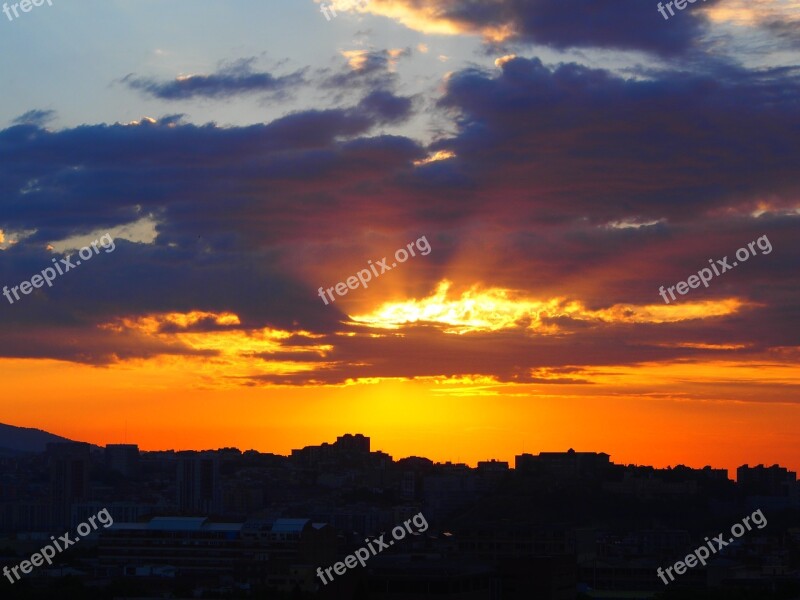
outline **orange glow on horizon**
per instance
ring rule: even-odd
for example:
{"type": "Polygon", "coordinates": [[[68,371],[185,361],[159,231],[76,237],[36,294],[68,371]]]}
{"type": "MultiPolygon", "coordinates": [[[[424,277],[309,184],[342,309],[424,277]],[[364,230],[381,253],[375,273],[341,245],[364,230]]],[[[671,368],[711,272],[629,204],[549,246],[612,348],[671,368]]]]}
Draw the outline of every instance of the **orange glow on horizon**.
{"type": "Polygon", "coordinates": [[[491,458],[512,462],[517,453],[574,449],[609,453],[615,462],[664,466],[682,464],[733,469],[742,464],[779,463],[793,470],[800,470],[800,451],[794,442],[800,407],[787,396],[783,388],[800,380],[795,364],[776,364],[767,369],[728,362],[605,368],[580,374],[591,384],[504,384],[485,377],[385,379],[334,386],[249,386],[221,384],[206,374],[188,367],[201,367],[203,359],[159,359],[127,361],[106,369],[55,361],[3,360],[5,380],[4,423],[39,428],[70,438],[95,443],[138,443],[143,450],[234,447],[286,454],[293,448],[322,443],[347,432],[371,435],[374,447],[400,458],[411,455],[473,464],[491,458]],[[37,377],[44,366],[50,376],[37,377]]]}

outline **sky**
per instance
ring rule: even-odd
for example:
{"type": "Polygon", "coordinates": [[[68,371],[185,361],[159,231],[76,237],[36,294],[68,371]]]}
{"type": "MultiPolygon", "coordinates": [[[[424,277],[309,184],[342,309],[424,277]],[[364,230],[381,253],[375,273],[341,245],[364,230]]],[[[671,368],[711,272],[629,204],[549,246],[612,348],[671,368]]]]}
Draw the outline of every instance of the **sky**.
{"type": "Polygon", "coordinates": [[[94,443],[137,443],[145,450],[233,447],[281,453],[355,432],[371,435],[373,450],[469,463],[543,451],[606,451],[616,463],[728,468],[764,463],[799,469],[800,243],[800,2],[796,0],[709,0],[679,8],[645,0],[174,0],[52,0],[30,10],[0,13],[0,304],[0,421],[94,443]]]}

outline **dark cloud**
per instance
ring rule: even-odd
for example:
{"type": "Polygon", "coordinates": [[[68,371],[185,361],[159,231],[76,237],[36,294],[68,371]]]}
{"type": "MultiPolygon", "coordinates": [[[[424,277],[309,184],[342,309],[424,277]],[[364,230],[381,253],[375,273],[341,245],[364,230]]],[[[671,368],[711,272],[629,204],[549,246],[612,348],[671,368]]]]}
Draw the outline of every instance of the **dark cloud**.
{"type": "Polygon", "coordinates": [[[238,95],[257,93],[268,93],[272,95],[279,95],[306,83],[302,71],[276,77],[270,73],[253,71],[254,58],[240,60],[221,68],[218,72],[208,75],[193,75],[168,81],[158,81],[152,78],[136,76],[132,73],[122,79],[122,83],[133,89],[163,100],[184,100],[197,97],[215,99],[220,99],[238,95]]]}
{"type": "Polygon", "coordinates": [[[12,123],[17,125],[24,124],[34,125],[40,127],[44,126],[56,117],[55,111],[51,110],[33,109],[19,116],[12,120],[12,123]]]}
{"type": "Polygon", "coordinates": [[[423,11],[426,17],[419,14],[417,20],[427,19],[455,23],[463,30],[483,33],[493,39],[500,30],[513,32],[504,42],[535,43],[559,49],[580,48],[600,48],[618,50],[638,50],[666,57],[678,57],[700,47],[707,28],[707,21],[702,10],[722,0],[705,0],[701,3],[687,4],[684,10],[674,10],[675,15],[666,20],[658,10],[658,1],[626,0],[404,0],[409,10],[416,12],[423,11]]]}
{"type": "MultiPolygon", "coordinates": [[[[520,39],[563,49],[579,47],[595,47],[622,50],[639,50],[665,56],[675,56],[697,47],[706,29],[706,21],[697,4],[690,4],[682,11],[675,9],[676,15],[665,21],[657,8],[658,2],[635,0],[596,1],[592,0],[509,0],[502,3],[505,13],[518,28],[520,39]]],[[[704,0],[705,7],[720,0],[704,0]]]]}
{"type": "MultiPolygon", "coordinates": [[[[55,278],[52,287],[44,287],[10,304],[4,296],[0,317],[5,356],[45,357],[100,363],[119,358],[147,357],[157,354],[214,354],[210,352],[195,352],[177,341],[167,342],[133,330],[112,335],[108,330],[99,330],[98,325],[114,323],[121,317],[173,312],[207,311],[217,313],[234,312],[241,318],[241,328],[252,329],[267,326],[290,330],[301,326],[320,331],[333,330],[341,316],[336,310],[319,312],[316,300],[303,283],[272,265],[269,254],[243,250],[210,252],[202,240],[192,247],[175,248],[159,244],[149,245],[116,240],[114,250],[108,253],[102,249],[98,255],[55,278]],[[52,346],[45,342],[50,335],[61,340],[52,346]]],[[[21,243],[0,254],[0,284],[10,288],[52,266],[50,252],[21,243]]],[[[181,331],[229,330],[231,326],[212,326],[206,318],[181,331]]],[[[176,332],[176,328],[167,323],[158,328],[161,333],[176,332]]],[[[72,264],[81,259],[73,252],[72,264]]]]}
{"type": "MultiPolygon", "coordinates": [[[[30,241],[52,241],[104,227],[134,222],[152,211],[177,225],[185,216],[194,215],[190,236],[199,232],[209,240],[243,232],[235,227],[227,230],[221,222],[259,208],[258,188],[264,187],[289,193],[292,188],[306,197],[293,205],[321,201],[319,194],[313,201],[307,194],[327,190],[326,176],[332,177],[350,161],[369,162],[358,146],[349,146],[347,140],[366,133],[382,124],[399,122],[410,115],[411,100],[376,91],[352,108],[294,113],[265,125],[223,129],[212,125],[177,125],[175,116],[156,122],[144,119],[138,125],[100,125],[50,132],[31,125],[19,125],[0,131],[0,193],[3,197],[0,228],[15,230],[38,230],[30,241]],[[197,206],[207,206],[208,228],[198,226],[205,221],[197,206]]],[[[370,141],[373,152],[387,152],[387,158],[418,158],[423,151],[411,142],[388,138],[370,141]]],[[[273,202],[285,209],[285,198],[275,197],[273,202]]]]}
{"type": "Polygon", "coordinates": [[[410,47],[398,50],[355,50],[345,54],[350,57],[347,62],[333,69],[326,69],[321,71],[321,88],[335,90],[342,96],[354,90],[392,90],[397,86],[398,77],[394,70],[394,66],[400,59],[410,57],[412,53],[410,47]]]}
{"type": "Polygon", "coordinates": [[[199,311],[236,313],[242,324],[221,326],[205,318],[192,331],[240,330],[248,334],[265,327],[314,333],[313,343],[332,347],[324,355],[308,352],[311,338],[295,335],[274,352],[252,360],[291,360],[315,368],[295,375],[265,375],[261,381],[287,383],[339,383],[349,378],[484,374],[505,382],[583,384],[591,368],[654,361],[755,358],[798,344],[798,223],[800,106],[796,73],[790,69],[754,71],[722,66],[711,75],[664,72],[640,73],[629,79],[575,65],[547,68],[537,60],[515,59],[493,74],[471,69],[452,74],[439,107],[454,118],[456,133],[426,148],[408,137],[381,134],[381,126],[401,122],[412,114],[413,102],[378,87],[344,109],[299,111],[266,124],[226,128],[185,124],[175,115],[134,125],[90,125],[53,132],[27,123],[0,130],[0,227],[6,234],[36,231],[0,253],[0,284],[15,285],[44,269],[52,258],[44,243],[134,222],[149,214],[157,223],[157,238],[149,245],[117,240],[117,248],[0,311],[0,345],[5,356],[49,357],[97,363],[160,354],[198,354],[178,341],[176,326],[163,325],[156,337],[128,327],[112,332],[103,325],[154,313],[199,311]],[[344,314],[364,314],[384,300],[428,297],[443,278],[453,279],[455,297],[473,284],[516,290],[522,299],[566,298],[597,312],[615,305],[659,305],[658,287],[671,285],[762,235],[768,235],[774,252],[753,258],[684,299],[691,302],[737,297],[747,304],[732,315],[673,323],[619,323],[555,314],[544,319],[559,335],[527,330],[524,320],[502,331],[451,335],[438,323],[417,323],[373,338],[344,314]],[[317,293],[425,233],[433,250],[332,305],[323,305],[317,293]],[[449,151],[454,157],[422,164],[433,151],[449,151]]]}
{"type": "MultiPolygon", "coordinates": [[[[334,351],[323,355],[306,354],[301,362],[317,362],[317,368],[290,375],[265,375],[254,378],[259,381],[287,385],[340,384],[354,378],[394,378],[484,375],[505,383],[570,384],[589,385],[589,371],[602,372],[605,367],[634,366],[656,362],[720,360],[754,360],[772,345],[781,346],[788,339],[776,330],[748,347],[739,349],[710,349],[692,348],[686,344],[741,344],[743,327],[756,326],[765,315],[755,309],[736,317],[725,317],[706,323],[697,320],[672,324],[594,324],[586,330],[580,322],[571,327],[568,319],[563,320],[564,334],[580,332],[580,338],[570,336],[567,344],[563,337],[532,334],[520,328],[501,331],[454,335],[443,333],[440,326],[417,324],[403,327],[401,337],[388,332],[381,336],[362,334],[342,339],[339,335],[318,341],[333,345],[334,351]]],[[[264,360],[298,360],[296,353],[259,353],[264,360]]],[[[796,336],[791,336],[793,345],[797,342],[796,336]]]]}
{"type": "Polygon", "coordinates": [[[650,73],[629,79],[574,64],[548,68],[537,59],[516,58],[505,63],[497,76],[475,70],[461,71],[450,78],[441,106],[453,110],[461,128],[457,137],[439,142],[434,148],[454,151],[459,159],[450,167],[468,173],[474,185],[505,189],[506,202],[537,206],[536,220],[555,223],[574,219],[577,212],[598,223],[631,218],[680,220],[711,212],[729,204],[755,207],[755,203],[766,196],[779,205],[792,206],[800,190],[796,161],[800,153],[800,107],[795,100],[800,90],[799,74],[786,68],[751,72],[727,67],[708,75],[666,72],[650,73]]]}
{"type": "Polygon", "coordinates": [[[386,91],[375,91],[364,98],[359,104],[359,108],[371,115],[377,120],[386,123],[398,123],[407,120],[411,114],[412,102],[410,98],[396,96],[390,92],[386,91]]]}
{"type": "MultiPolygon", "coordinates": [[[[160,223],[155,244],[134,244],[119,239],[114,253],[104,254],[57,279],[52,288],[38,290],[0,311],[9,356],[44,356],[93,362],[165,352],[182,352],[185,348],[131,335],[122,340],[94,333],[97,326],[121,316],[186,311],[232,312],[240,316],[242,329],[266,327],[333,331],[343,316],[334,308],[320,312],[316,293],[289,268],[297,240],[313,241],[315,221],[334,232],[341,207],[330,182],[361,172],[385,179],[386,173],[425,155],[423,149],[407,139],[388,136],[366,137],[367,133],[382,124],[399,122],[410,114],[410,100],[377,91],[352,108],[296,113],[263,125],[227,129],[183,124],[178,114],[156,121],[145,119],[136,125],[86,126],[51,133],[33,125],[16,125],[0,132],[0,231],[31,233],[0,253],[0,282],[15,286],[50,266],[53,254],[44,248],[46,243],[134,222],[149,215],[160,223]],[[47,335],[60,336],[81,328],[87,331],[85,343],[44,344],[47,335]],[[30,341],[17,343],[28,330],[30,341]],[[51,332],[35,334],[40,326],[51,332]]],[[[363,186],[369,177],[358,177],[352,183],[363,186]]]]}

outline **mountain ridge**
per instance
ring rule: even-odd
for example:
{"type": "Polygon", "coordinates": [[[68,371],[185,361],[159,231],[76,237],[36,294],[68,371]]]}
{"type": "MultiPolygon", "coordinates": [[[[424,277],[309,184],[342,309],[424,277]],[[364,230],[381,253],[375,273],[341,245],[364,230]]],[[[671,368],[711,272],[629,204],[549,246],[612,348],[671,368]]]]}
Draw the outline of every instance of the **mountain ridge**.
{"type": "Polygon", "coordinates": [[[46,444],[56,442],[69,442],[73,440],[36,428],[31,428],[21,427],[0,423],[0,454],[40,453],[45,451],[46,444]]]}

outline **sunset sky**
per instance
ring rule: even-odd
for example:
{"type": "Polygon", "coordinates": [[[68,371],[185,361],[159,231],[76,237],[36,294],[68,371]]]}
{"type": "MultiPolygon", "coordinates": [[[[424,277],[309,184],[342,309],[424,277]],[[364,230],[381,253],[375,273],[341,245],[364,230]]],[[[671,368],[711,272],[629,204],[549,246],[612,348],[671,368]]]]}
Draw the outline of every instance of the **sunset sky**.
{"type": "Polygon", "coordinates": [[[10,20],[0,12],[0,284],[13,287],[108,232],[116,245],[12,304],[0,295],[0,421],[98,444],[136,442],[145,450],[235,447],[281,453],[359,431],[396,458],[413,455],[468,463],[543,451],[604,451],[617,463],[722,467],[776,463],[800,471],[800,0],[706,0],[664,19],[653,0],[329,0],[329,21],[315,0],[54,0],[10,20]],[[327,304],[317,294],[366,268],[424,237],[431,248],[327,304]],[[665,305],[658,288],[673,286],[725,256],[733,268],[665,305]],[[736,261],[736,251],[761,238],[747,260],[736,261]]]}

